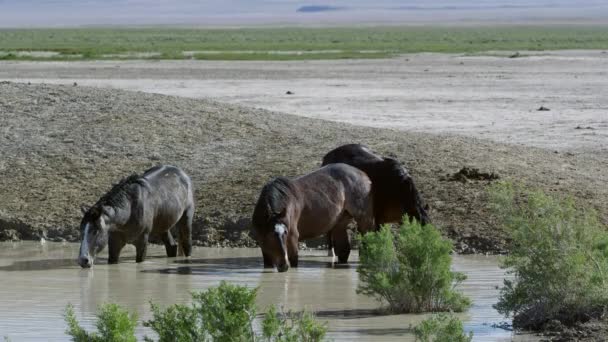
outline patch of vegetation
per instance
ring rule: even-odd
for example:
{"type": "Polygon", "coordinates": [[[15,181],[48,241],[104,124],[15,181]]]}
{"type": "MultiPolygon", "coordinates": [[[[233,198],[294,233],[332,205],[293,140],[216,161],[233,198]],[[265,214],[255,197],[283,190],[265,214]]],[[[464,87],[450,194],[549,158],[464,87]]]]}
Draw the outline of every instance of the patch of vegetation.
{"type": "Polygon", "coordinates": [[[130,313],[116,304],[104,304],[98,310],[96,317],[96,327],[97,331],[90,333],[83,329],[78,323],[72,305],[68,305],[64,315],[68,328],[65,332],[76,342],[103,342],[107,341],[120,342],[135,342],[135,328],[137,325],[137,314],[130,313]]]}
{"type": "Polygon", "coordinates": [[[601,316],[608,312],[608,233],[593,210],[577,206],[572,198],[558,198],[507,183],[498,183],[490,189],[492,202],[504,225],[510,231],[513,241],[511,251],[504,261],[503,266],[514,276],[514,280],[505,280],[499,302],[495,306],[498,311],[506,315],[514,314],[514,327],[528,329],[540,329],[551,321],[558,321],[567,325],[586,321],[592,318],[601,316]]]}
{"type": "Polygon", "coordinates": [[[267,312],[262,323],[263,337],[263,341],[288,342],[298,342],[302,341],[307,342],[318,341],[322,341],[326,335],[327,329],[326,325],[318,323],[312,313],[304,311],[299,313],[289,312],[286,313],[282,311],[278,313],[273,305],[267,312]]]}
{"type": "Polygon", "coordinates": [[[45,60],[111,59],[165,59],[272,60],[356,58],[371,58],[386,57],[396,54],[426,52],[459,53],[475,53],[491,51],[526,51],[569,49],[605,49],[608,44],[608,27],[558,26],[519,26],[481,27],[375,27],[355,28],[349,27],[327,28],[250,28],[228,29],[172,28],[87,28],[65,29],[0,29],[0,52],[14,54],[6,59],[45,60]],[[61,53],[55,56],[14,55],[24,51],[50,51],[61,53]]]}
{"type": "Polygon", "coordinates": [[[465,333],[462,322],[456,317],[451,314],[443,314],[434,315],[418,324],[414,329],[415,340],[421,342],[471,342],[473,337],[473,332],[465,333]]]}
{"type": "Polygon", "coordinates": [[[469,299],[453,289],[466,278],[465,274],[450,271],[452,243],[441,236],[437,229],[430,224],[423,226],[415,220],[411,222],[405,217],[397,232],[393,232],[389,226],[384,226],[377,232],[373,232],[359,237],[359,249],[360,263],[357,270],[360,281],[357,291],[376,298],[380,301],[388,304],[389,311],[397,313],[451,311],[463,312],[471,303],[469,299]]]}
{"type": "Polygon", "coordinates": [[[256,289],[251,290],[246,287],[234,285],[222,282],[219,287],[211,288],[204,292],[192,294],[193,302],[190,306],[175,304],[163,310],[158,305],[152,304],[153,319],[143,324],[158,334],[160,342],[169,341],[174,341],[176,334],[187,341],[237,341],[241,340],[252,341],[255,335],[252,324],[256,315],[255,301],[256,295],[256,289]]]}
{"type": "MultiPolygon", "coordinates": [[[[327,330],[326,325],[317,322],[312,314],[307,312],[295,313],[282,313],[278,315],[275,307],[270,307],[262,322],[262,334],[256,334],[253,327],[256,316],[255,302],[257,290],[222,282],[219,287],[211,288],[206,291],[192,294],[193,301],[191,305],[175,304],[164,309],[152,303],[153,319],[142,323],[158,336],[158,340],[145,336],[144,341],[172,342],[179,341],[255,341],[286,342],[305,341],[314,342],[323,340],[327,330]]],[[[97,332],[88,333],[78,324],[72,306],[68,305],[65,316],[68,327],[67,333],[75,341],[108,341],[129,342],[136,341],[135,332],[137,317],[115,304],[106,304],[100,308],[96,321],[97,332]]]]}

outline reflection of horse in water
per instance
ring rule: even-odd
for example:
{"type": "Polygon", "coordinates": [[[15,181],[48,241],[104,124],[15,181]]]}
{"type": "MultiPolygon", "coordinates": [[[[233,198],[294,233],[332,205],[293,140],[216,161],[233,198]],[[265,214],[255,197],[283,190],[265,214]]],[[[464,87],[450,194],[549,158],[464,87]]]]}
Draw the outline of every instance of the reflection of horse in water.
{"type": "Polygon", "coordinates": [[[271,181],[264,186],[255,207],[252,219],[253,229],[262,251],[265,267],[276,267],[281,272],[286,271],[290,265],[295,268],[298,263],[298,241],[314,238],[330,232],[334,241],[339,262],[347,262],[350,251],[350,242],[348,238],[347,226],[352,219],[356,221],[361,231],[371,230],[374,226],[371,192],[371,181],[365,173],[358,169],[345,164],[331,164],[306,175],[292,179],[280,177],[271,181]]]}
{"type": "MultiPolygon", "coordinates": [[[[427,212],[428,208],[424,204],[411,176],[403,165],[393,158],[384,158],[374,154],[368,147],[358,144],[348,144],[339,147],[329,152],[323,157],[322,166],[334,163],[344,163],[355,167],[365,172],[369,177],[372,183],[372,189],[374,201],[374,218],[377,225],[400,222],[405,214],[419,221],[424,225],[430,222],[427,212]]],[[[328,236],[328,243],[330,250],[335,241],[328,236]]]]}
{"type": "Polygon", "coordinates": [[[142,262],[145,258],[149,236],[159,236],[165,245],[167,256],[176,257],[178,248],[170,232],[173,226],[177,226],[179,247],[187,257],[191,254],[191,232],[194,209],[193,190],[190,178],[181,170],[175,166],[160,165],[147,170],[142,176],[132,175],[120,181],[92,207],[85,211],[81,224],[81,246],[78,262],[83,267],[92,267],[95,257],[107,244],[109,249],[108,263],[117,263],[122,249],[127,242],[136,246],[136,262],[142,262]]]}

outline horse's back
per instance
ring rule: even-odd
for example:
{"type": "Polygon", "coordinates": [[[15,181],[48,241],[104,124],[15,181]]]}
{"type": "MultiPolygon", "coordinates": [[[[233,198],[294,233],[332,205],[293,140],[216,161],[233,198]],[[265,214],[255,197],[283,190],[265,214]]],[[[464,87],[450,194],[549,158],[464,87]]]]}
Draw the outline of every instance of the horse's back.
{"type": "Polygon", "coordinates": [[[335,163],[326,165],[319,169],[307,175],[301,177],[298,179],[304,179],[309,183],[315,184],[332,183],[330,188],[339,189],[351,195],[355,194],[358,196],[369,193],[371,189],[371,181],[365,172],[353,166],[343,163],[335,163]],[[325,182],[321,181],[326,178],[325,182]]]}
{"type": "Polygon", "coordinates": [[[362,168],[371,163],[381,161],[381,157],[375,154],[366,146],[359,144],[346,144],[348,145],[343,145],[327,153],[324,157],[322,162],[322,166],[334,163],[343,163],[360,168],[362,168]]]}
{"type": "Polygon", "coordinates": [[[189,177],[184,171],[179,168],[175,166],[169,165],[158,165],[145,171],[142,177],[149,183],[151,187],[181,186],[183,188],[191,190],[192,185],[189,177]]]}
{"type": "Polygon", "coordinates": [[[148,185],[148,195],[146,196],[147,204],[150,209],[154,208],[155,214],[155,221],[173,221],[177,219],[189,208],[193,207],[193,192],[191,180],[187,174],[179,168],[171,165],[158,165],[144,172],[143,177],[146,181],[148,185]]]}

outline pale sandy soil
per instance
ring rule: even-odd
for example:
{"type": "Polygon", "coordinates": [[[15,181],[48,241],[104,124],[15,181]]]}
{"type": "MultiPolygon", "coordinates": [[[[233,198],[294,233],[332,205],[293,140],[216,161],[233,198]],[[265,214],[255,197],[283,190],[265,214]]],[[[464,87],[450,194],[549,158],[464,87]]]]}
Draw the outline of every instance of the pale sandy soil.
{"type": "Polygon", "coordinates": [[[562,152],[592,152],[593,157],[608,158],[608,54],[603,51],[556,51],[537,53],[520,53],[525,57],[507,58],[504,52],[481,56],[434,54],[419,54],[384,60],[298,61],[292,62],[202,61],[0,62],[0,80],[39,83],[61,83],[116,88],[197,98],[211,98],[219,101],[311,117],[371,126],[432,133],[452,133],[510,143],[545,148],[562,152]],[[547,107],[551,111],[536,111],[541,106],[547,107]],[[288,90],[295,94],[286,95],[288,90]]]}

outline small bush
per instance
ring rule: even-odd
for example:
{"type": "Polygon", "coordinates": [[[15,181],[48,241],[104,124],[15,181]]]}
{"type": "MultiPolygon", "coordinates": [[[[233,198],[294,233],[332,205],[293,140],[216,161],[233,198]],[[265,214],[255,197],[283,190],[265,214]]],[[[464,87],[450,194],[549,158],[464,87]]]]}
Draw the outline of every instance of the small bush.
{"type": "Polygon", "coordinates": [[[490,190],[490,195],[496,211],[505,227],[509,230],[513,241],[509,256],[504,260],[502,267],[509,269],[509,273],[514,275],[514,280],[505,280],[498,303],[494,306],[501,314],[514,314],[514,326],[520,328],[539,329],[550,320],[557,320],[565,324],[571,324],[599,316],[608,309],[608,234],[594,211],[577,207],[571,198],[561,199],[548,196],[540,192],[531,191],[506,183],[499,183],[490,190]]]}
{"type": "Polygon", "coordinates": [[[263,337],[265,341],[284,342],[309,342],[322,341],[327,331],[326,325],[318,323],[312,313],[308,312],[294,313],[292,312],[277,314],[275,307],[270,307],[266,314],[262,323],[263,337]]]}
{"type": "MultiPolygon", "coordinates": [[[[193,302],[191,306],[176,304],[163,310],[156,305],[152,304],[153,319],[143,324],[159,335],[159,342],[187,341],[267,341],[278,342],[307,341],[314,342],[322,340],[326,332],[326,327],[316,322],[313,315],[307,312],[297,313],[284,313],[277,315],[275,307],[271,307],[264,317],[262,324],[262,336],[254,333],[253,326],[256,315],[255,299],[257,291],[241,286],[231,285],[223,281],[218,288],[211,288],[204,292],[193,294],[193,302]]],[[[154,341],[147,337],[146,341],[154,341]]]]}
{"type": "MultiPolygon", "coordinates": [[[[192,307],[179,304],[172,305],[163,310],[157,305],[153,303],[151,305],[153,317],[151,320],[144,322],[144,326],[151,328],[158,336],[158,342],[193,341],[206,341],[207,337],[202,327],[202,323],[198,314],[192,307]]],[[[147,336],[143,340],[150,342],[155,341],[147,336]]]]}
{"type": "Polygon", "coordinates": [[[132,314],[115,304],[107,304],[103,305],[99,308],[96,316],[97,318],[96,324],[97,332],[90,333],[83,329],[77,322],[72,305],[71,304],[66,307],[64,316],[68,326],[66,333],[71,336],[73,341],[78,342],[101,342],[105,341],[122,342],[135,342],[135,328],[137,325],[137,314],[132,314]]]}
{"type": "Polygon", "coordinates": [[[444,314],[437,314],[439,315],[434,315],[430,318],[423,321],[417,326],[414,329],[415,340],[422,342],[468,342],[472,341],[473,333],[465,334],[462,322],[457,318],[452,315],[444,314]]]}
{"type": "MultiPolygon", "coordinates": [[[[256,334],[253,328],[256,312],[255,302],[257,290],[222,282],[219,287],[211,288],[206,291],[192,294],[194,302],[190,305],[175,304],[164,309],[152,303],[152,319],[143,323],[158,335],[158,342],[201,342],[208,341],[227,342],[248,341],[293,342],[297,341],[312,342],[322,341],[327,331],[325,324],[318,323],[312,314],[307,312],[295,313],[282,313],[278,316],[275,308],[271,307],[262,320],[262,334],[256,334]]],[[[66,307],[65,319],[68,325],[67,333],[77,342],[93,342],[102,341],[129,342],[136,341],[135,330],[137,323],[137,316],[129,313],[115,304],[106,304],[100,308],[96,324],[98,332],[90,334],[79,326],[71,304],[66,307]]],[[[151,342],[156,340],[146,336],[143,340],[151,342]]]]}
{"type": "Polygon", "coordinates": [[[399,313],[416,312],[463,311],[471,305],[470,300],[453,289],[467,277],[463,274],[450,271],[452,244],[441,237],[440,233],[431,224],[423,226],[416,221],[410,222],[406,217],[396,234],[392,232],[389,226],[384,226],[377,232],[373,232],[359,237],[360,249],[360,264],[357,270],[359,274],[360,282],[357,291],[376,298],[382,302],[387,302],[389,311],[399,313]]]}

